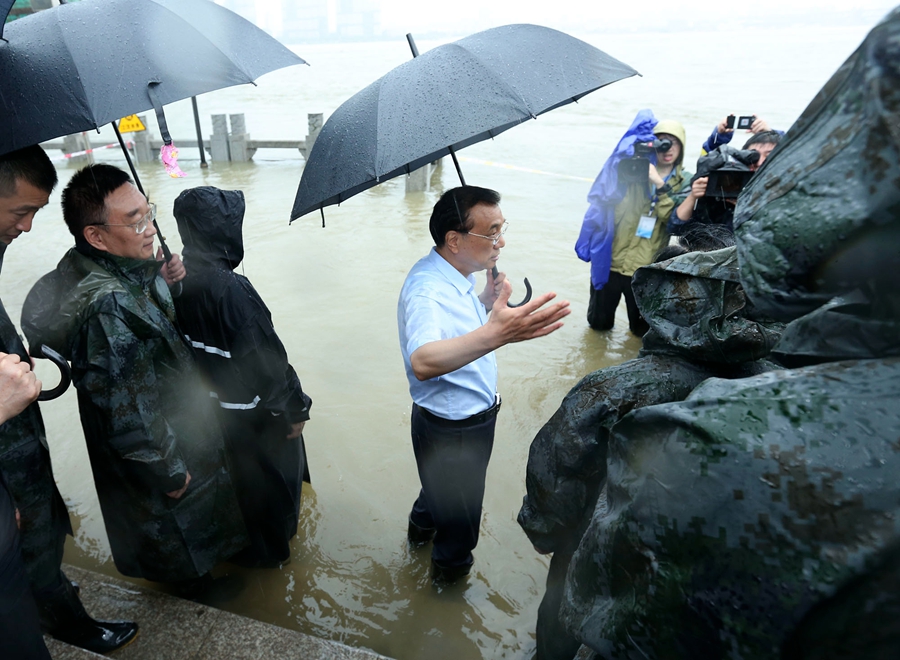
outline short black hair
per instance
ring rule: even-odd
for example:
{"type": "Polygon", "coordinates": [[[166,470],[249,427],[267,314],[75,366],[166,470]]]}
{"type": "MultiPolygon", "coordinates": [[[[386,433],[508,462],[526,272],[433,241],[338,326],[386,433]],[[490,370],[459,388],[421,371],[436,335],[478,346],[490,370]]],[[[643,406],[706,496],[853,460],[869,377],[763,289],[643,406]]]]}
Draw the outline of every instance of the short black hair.
{"type": "Polygon", "coordinates": [[[735,242],[734,234],[727,226],[720,224],[698,223],[691,223],[691,227],[687,227],[677,242],[688,251],[712,251],[734,246],[735,242]]]}
{"type": "Polygon", "coordinates": [[[478,204],[485,204],[491,206],[499,205],[501,198],[500,194],[494,190],[473,186],[461,186],[446,191],[435,205],[430,220],[429,228],[436,247],[442,247],[445,243],[447,232],[454,231],[465,233],[469,231],[472,226],[469,219],[469,211],[478,204]]]}
{"type": "Polygon", "coordinates": [[[771,130],[754,134],[746,141],[743,147],[744,151],[755,145],[760,144],[770,144],[777,145],[782,139],[782,134],[777,131],[771,130]]]}
{"type": "Polygon", "coordinates": [[[15,194],[18,180],[22,180],[31,185],[49,194],[53,191],[58,181],[57,171],[47,155],[39,145],[32,145],[0,156],[0,197],[10,197],[15,194]]]}
{"type": "Polygon", "coordinates": [[[101,163],[88,166],[76,173],[70,180],[62,194],[63,217],[72,235],[78,240],[83,239],[83,231],[86,226],[103,224],[107,221],[106,197],[124,184],[133,183],[128,173],[115,166],[101,163]]]}

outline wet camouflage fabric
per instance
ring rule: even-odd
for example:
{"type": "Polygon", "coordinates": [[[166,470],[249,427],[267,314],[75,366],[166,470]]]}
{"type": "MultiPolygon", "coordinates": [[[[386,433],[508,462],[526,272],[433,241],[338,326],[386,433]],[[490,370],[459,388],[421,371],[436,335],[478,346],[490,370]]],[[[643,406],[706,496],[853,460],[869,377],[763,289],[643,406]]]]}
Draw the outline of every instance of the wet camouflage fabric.
{"type": "MultiPolygon", "coordinates": [[[[62,547],[65,535],[72,533],[68,513],[54,480],[44,428],[39,406],[35,401],[19,415],[0,426],[0,467],[16,507],[20,510],[22,553],[32,586],[36,590],[55,584],[58,578],[62,557],[62,547]]],[[[0,352],[18,354],[21,359],[28,360],[28,354],[14,325],[0,302],[0,352]]],[[[0,265],[7,246],[0,243],[0,265]]]]}
{"type": "Polygon", "coordinates": [[[606,474],[606,447],[609,429],[628,412],[639,407],[684,399],[696,386],[709,377],[739,378],[774,368],[773,364],[756,362],[767,354],[780,336],[782,324],[746,318],[753,312],[741,290],[734,247],[712,252],[694,252],[637,270],[632,284],[638,306],[650,326],[639,358],[589,374],[568,393],[561,405],[532,441],[526,473],[526,494],[518,520],[534,545],[543,552],[554,552],[582,527],[589,517],[606,474]]]}
{"type": "Polygon", "coordinates": [[[825,364],[792,371],[776,371],[741,380],[709,380],[695,390],[686,401],[642,408],[625,417],[613,430],[609,445],[607,510],[597,510],[570,565],[562,614],[574,635],[606,658],[776,658],[783,643],[812,606],[864,570],[900,532],[900,447],[897,436],[900,358],[825,364]]]}
{"type": "Polygon", "coordinates": [[[745,188],[736,206],[734,222],[741,270],[747,294],[764,312],[787,322],[813,311],[837,296],[846,294],[861,285],[881,291],[896,291],[896,275],[900,266],[900,121],[900,7],[887,16],[828,81],[745,188]]]}
{"type": "Polygon", "coordinates": [[[175,581],[199,577],[246,544],[244,526],[225,463],[222,437],[207,390],[199,379],[190,349],[173,323],[175,317],[171,297],[158,273],[159,263],[114,257],[88,247],[71,249],[53,272],[41,279],[29,295],[23,310],[23,328],[31,344],[47,343],[69,359],[97,491],[116,566],[125,575],[159,581],[175,581]],[[176,501],[165,494],[182,488],[188,470],[192,478],[187,492],[176,501]]]}
{"type": "Polygon", "coordinates": [[[790,322],[772,353],[786,365],[809,365],[739,380],[707,380],[683,402],[646,407],[629,414],[613,428],[608,454],[607,508],[598,507],[569,568],[562,614],[571,632],[606,658],[900,658],[900,479],[900,359],[897,355],[900,319],[900,251],[898,102],[900,98],[900,11],[896,10],[878,26],[811,104],[741,195],[734,220],[743,287],[758,310],[790,322]]]}

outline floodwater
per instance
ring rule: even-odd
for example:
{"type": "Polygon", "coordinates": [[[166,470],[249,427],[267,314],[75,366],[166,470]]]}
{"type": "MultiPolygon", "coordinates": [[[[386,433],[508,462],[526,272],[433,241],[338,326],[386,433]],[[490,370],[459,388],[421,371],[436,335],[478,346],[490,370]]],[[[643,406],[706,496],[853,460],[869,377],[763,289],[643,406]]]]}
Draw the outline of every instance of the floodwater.
{"type": "MultiPolygon", "coordinates": [[[[293,544],[293,562],[279,570],[230,570],[245,582],[240,595],[215,605],[247,616],[402,659],[530,658],[534,648],[534,624],[549,561],[534,552],[515,520],[524,492],[524,473],[530,441],[567,392],[585,373],[635,357],[641,342],[628,333],[623,308],[612,332],[595,333],[585,325],[589,270],[573,253],[590,183],[634,114],[644,106],[684,122],[688,137],[686,164],[695,163],[702,140],[724,114],[755,114],[786,130],[830,75],[861,41],[870,26],[742,32],[746,50],[719,40],[720,54],[704,33],[587,36],[587,40],[638,69],[644,77],[625,80],[460,153],[468,182],[500,190],[510,227],[500,264],[515,284],[513,300],[522,296],[521,278],[528,276],[537,293],[552,290],[573,303],[566,326],[549,337],[499,349],[500,391],[504,400],[488,475],[481,534],[473,573],[464,583],[437,591],[429,581],[429,549],[410,551],[405,543],[406,517],[419,487],[408,431],[410,402],[397,341],[395,303],[406,272],[431,247],[426,218],[441,191],[458,183],[449,160],[430,192],[405,195],[403,179],[393,180],[326,211],[327,228],[315,214],[287,223],[304,161],[295,153],[260,151],[253,163],[198,165],[189,102],[167,107],[167,119],[188,178],[168,179],[160,164],[139,169],[173,249],[179,245],[170,205],[181,189],[204,184],[245,190],[248,205],[245,228],[246,255],[242,269],[269,304],[278,331],[314,405],[306,434],[313,486],[305,490],[300,530],[293,544]]],[[[332,112],[343,100],[410,56],[404,40],[393,43],[298,46],[295,50],[313,66],[291,68],[262,77],[258,87],[244,86],[199,97],[206,133],[211,113],[244,113],[252,138],[303,139],[307,112],[332,112]]],[[[71,513],[76,536],[67,549],[67,562],[116,575],[92,481],[73,392],[43,406],[57,481],[71,513]]],[[[62,222],[57,191],[29,234],[19,238],[6,255],[0,291],[11,316],[17,320],[25,294],[38,277],[52,268],[72,242],[62,222]]],[[[125,163],[113,149],[100,152],[99,159],[125,163]]],[[[61,188],[75,170],[60,161],[61,188]]],[[[39,374],[55,383],[52,369],[42,365],[39,374]]],[[[114,139],[104,131],[93,143],[108,144],[114,139]]],[[[436,44],[420,41],[421,52],[436,44]]]]}

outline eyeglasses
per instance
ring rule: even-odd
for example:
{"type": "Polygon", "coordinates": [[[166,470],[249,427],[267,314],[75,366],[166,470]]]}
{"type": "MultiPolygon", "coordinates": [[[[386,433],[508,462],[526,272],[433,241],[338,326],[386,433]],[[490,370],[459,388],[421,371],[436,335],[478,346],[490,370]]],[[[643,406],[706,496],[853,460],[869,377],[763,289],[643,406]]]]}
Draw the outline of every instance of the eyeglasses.
{"type": "Polygon", "coordinates": [[[121,226],[133,228],[136,234],[141,234],[146,230],[150,223],[156,219],[157,211],[156,203],[149,203],[150,210],[136,223],[93,223],[93,226],[121,226]]]}
{"type": "Polygon", "coordinates": [[[509,225],[508,221],[505,221],[501,228],[499,232],[495,234],[490,236],[469,232],[464,232],[470,235],[480,237],[492,241],[493,245],[496,246],[506,232],[509,225]]]}

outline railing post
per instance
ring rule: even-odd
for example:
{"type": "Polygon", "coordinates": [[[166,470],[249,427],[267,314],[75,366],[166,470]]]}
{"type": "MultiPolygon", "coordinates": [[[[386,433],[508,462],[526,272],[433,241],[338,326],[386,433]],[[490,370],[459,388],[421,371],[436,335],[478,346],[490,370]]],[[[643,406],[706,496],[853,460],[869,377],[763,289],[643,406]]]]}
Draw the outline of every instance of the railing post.
{"type": "Polygon", "coordinates": [[[229,139],[229,143],[231,158],[232,162],[247,162],[251,160],[255,152],[255,149],[250,148],[248,144],[250,137],[246,130],[245,115],[242,113],[230,115],[231,133],[229,139]]]}
{"type": "Polygon", "coordinates": [[[212,123],[212,133],[210,136],[210,159],[215,162],[230,161],[229,141],[227,119],[226,115],[222,114],[211,115],[212,123]]]}
{"type": "Polygon", "coordinates": [[[308,134],[306,137],[304,146],[300,148],[301,153],[305,159],[308,159],[316,139],[321,131],[324,122],[323,113],[308,113],[308,134]]]}
{"type": "MultiPolygon", "coordinates": [[[[158,150],[154,150],[151,144],[151,140],[149,130],[133,133],[134,150],[133,151],[136,162],[140,164],[147,163],[151,163],[159,159],[159,154],[158,150]]],[[[146,115],[139,115],[139,119],[145,127],[148,125],[146,115]]]]}

